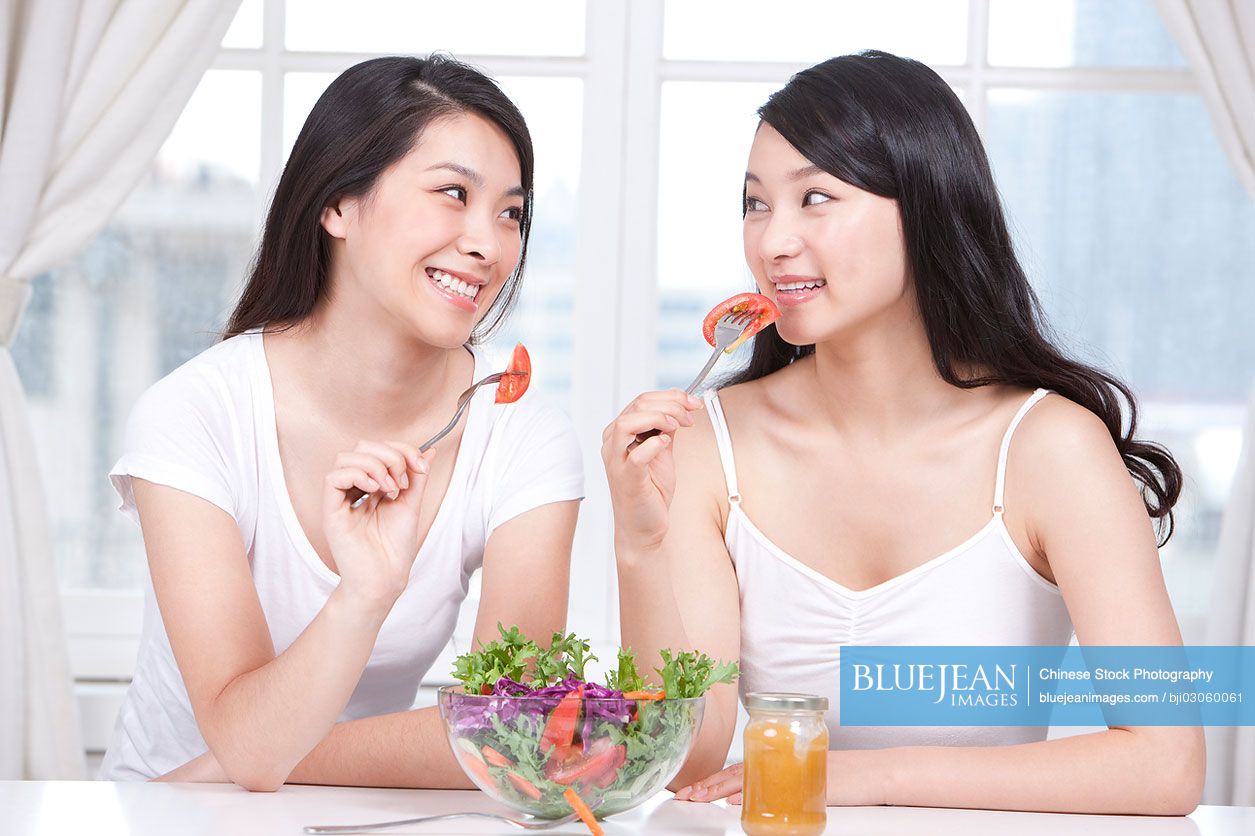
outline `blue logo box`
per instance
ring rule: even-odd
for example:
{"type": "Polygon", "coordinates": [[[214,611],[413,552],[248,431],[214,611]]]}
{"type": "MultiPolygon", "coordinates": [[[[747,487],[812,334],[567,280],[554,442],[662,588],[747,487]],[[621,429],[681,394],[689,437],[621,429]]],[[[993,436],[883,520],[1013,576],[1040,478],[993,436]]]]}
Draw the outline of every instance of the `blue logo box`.
{"type": "Polygon", "coordinates": [[[1255,647],[1217,646],[1158,647],[1140,646],[943,646],[875,647],[843,646],[840,650],[840,723],[844,726],[970,726],[1123,725],[1134,726],[1193,725],[1238,726],[1255,725],[1255,647]]]}

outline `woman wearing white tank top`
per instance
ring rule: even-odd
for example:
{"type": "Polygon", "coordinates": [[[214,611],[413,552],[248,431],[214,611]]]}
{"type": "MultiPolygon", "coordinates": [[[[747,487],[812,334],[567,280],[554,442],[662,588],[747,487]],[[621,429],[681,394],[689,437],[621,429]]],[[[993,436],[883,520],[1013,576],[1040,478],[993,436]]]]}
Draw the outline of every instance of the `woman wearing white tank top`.
{"type": "MultiPolygon", "coordinates": [[[[918,62],[876,52],[833,59],[798,74],[762,107],[744,178],[744,253],[759,290],[778,303],[782,318],[756,337],[748,368],[704,402],[675,391],[643,393],[605,430],[603,451],[614,507],[623,641],[649,660],[663,647],[692,647],[742,662],[742,690],[793,690],[824,694],[831,700],[828,802],[835,805],[886,804],[1134,814],[1187,814],[1197,805],[1204,777],[1201,728],[1117,728],[1048,741],[1044,729],[842,728],[837,700],[840,645],[1060,645],[1074,634],[1082,645],[1179,645],[1181,640],[1158,560],[1154,518],[1167,538],[1182,476],[1170,453],[1121,427],[1121,409],[1137,414],[1129,389],[1109,376],[1068,357],[1050,342],[1026,276],[1017,261],[980,139],[960,101],[940,77],[918,62]],[[636,446],[635,435],[652,428],[662,433],[636,446]]],[[[673,786],[681,800],[740,799],[740,764],[722,770],[737,721],[736,690],[713,688],[695,751],[673,786]]]]}

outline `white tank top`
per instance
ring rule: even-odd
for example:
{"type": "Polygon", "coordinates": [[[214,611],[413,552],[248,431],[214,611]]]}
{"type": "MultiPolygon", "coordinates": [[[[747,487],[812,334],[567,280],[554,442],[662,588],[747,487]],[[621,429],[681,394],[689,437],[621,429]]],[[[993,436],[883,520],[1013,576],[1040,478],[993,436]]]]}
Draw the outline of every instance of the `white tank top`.
{"type": "Polygon", "coordinates": [[[1039,389],[1022,405],[1009,426],[1000,446],[991,520],[965,542],[896,577],[864,590],[851,590],[785,553],[762,533],[742,510],[730,437],[717,394],[708,392],[705,399],[715,433],[730,500],[725,540],[738,579],[741,623],[740,692],[785,691],[826,695],[831,706],[826,718],[833,750],[922,745],[1000,745],[1045,740],[1045,727],[840,727],[839,659],[841,645],[901,646],[976,645],[1068,645],[1072,634],[1072,623],[1058,588],[1039,575],[1018,551],[1003,521],[1003,492],[1008,449],[1015,429],[1028,410],[1049,392],[1039,389]]]}

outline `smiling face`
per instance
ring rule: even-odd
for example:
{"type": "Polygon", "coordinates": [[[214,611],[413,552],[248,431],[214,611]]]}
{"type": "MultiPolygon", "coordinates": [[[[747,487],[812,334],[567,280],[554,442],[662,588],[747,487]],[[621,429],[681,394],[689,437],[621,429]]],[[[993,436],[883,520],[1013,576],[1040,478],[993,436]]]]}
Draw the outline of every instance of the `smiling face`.
{"type": "Polygon", "coordinates": [[[915,305],[897,202],[857,188],[821,170],[801,154],[769,124],[762,123],[752,144],[746,178],[746,208],[743,233],[745,258],[762,293],[775,301],[782,314],[776,325],[782,338],[793,345],[819,344],[893,315],[914,313],[915,305]]]}
{"type": "Polygon", "coordinates": [[[349,297],[365,303],[371,317],[383,317],[429,345],[453,349],[463,344],[491,306],[518,263],[522,245],[520,219],[524,204],[519,161],[509,138],[498,126],[477,114],[461,113],[431,123],[413,149],[381,174],[368,195],[342,199],[322,213],[322,226],[334,239],[332,263],[332,300],[349,297]]]}

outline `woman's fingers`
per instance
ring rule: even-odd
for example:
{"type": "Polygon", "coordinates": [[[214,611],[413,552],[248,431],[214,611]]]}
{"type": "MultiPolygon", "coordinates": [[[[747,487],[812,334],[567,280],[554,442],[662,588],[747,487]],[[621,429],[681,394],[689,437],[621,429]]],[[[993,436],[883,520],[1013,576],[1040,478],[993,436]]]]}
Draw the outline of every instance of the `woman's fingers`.
{"type": "Polygon", "coordinates": [[[381,486],[381,490],[390,498],[396,498],[402,489],[400,482],[396,479],[388,465],[377,456],[363,452],[354,451],[342,453],[336,457],[336,467],[354,467],[364,470],[381,486]]]}
{"type": "Polygon", "coordinates": [[[661,412],[635,412],[622,416],[613,423],[606,436],[603,446],[603,458],[608,462],[622,462],[625,456],[639,448],[635,444],[638,435],[655,429],[664,434],[671,434],[679,428],[679,422],[668,414],[661,412]]]}
{"type": "Polygon", "coordinates": [[[670,446],[672,440],[670,436],[664,433],[649,438],[638,444],[633,440],[634,447],[628,452],[626,460],[628,465],[642,469],[646,468],[657,456],[670,446]]]}
{"type": "Polygon", "coordinates": [[[707,802],[735,795],[739,797],[743,783],[743,764],[737,763],[727,768],[676,792],[675,799],[699,802],[707,802]]]}
{"type": "MultiPolygon", "coordinates": [[[[603,442],[608,442],[613,435],[623,435],[623,428],[627,426],[640,426],[640,420],[637,416],[667,414],[674,420],[674,427],[694,425],[692,413],[704,406],[700,400],[687,395],[681,391],[673,389],[661,392],[646,392],[633,399],[622,411],[603,431],[603,442]]],[[[661,430],[672,429],[671,425],[661,426],[651,426],[646,422],[644,429],[656,428],[661,430]]]]}
{"type": "Polygon", "coordinates": [[[409,487],[408,466],[404,453],[395,444],[363,440],[359,442],[354,452],[362,453],[373,456],[379,460],[388,470],[389,474],[401,491],[409,487]]]}
{"type": "Polygon", "coordinates": [[[436,454],[435,448],[430,449],[421,454],[416,447],[403,450],[409,471],[408,488],[401,492],[401,500],[406,504],[416,513],[420,510],[424,489],[430,472],[432,460],[436,454]]]}
{"type": "Polygon", "coordinates": [[[365,470],[359,467],[337,467],[328,473],[325,482],[324,512],[329,513],[351,505],[350,494],[356,495],[353,489],[374,497],[368,499],[366,507],[370,508],[379,501],[379,493],[383,486],[365,470]]]}

